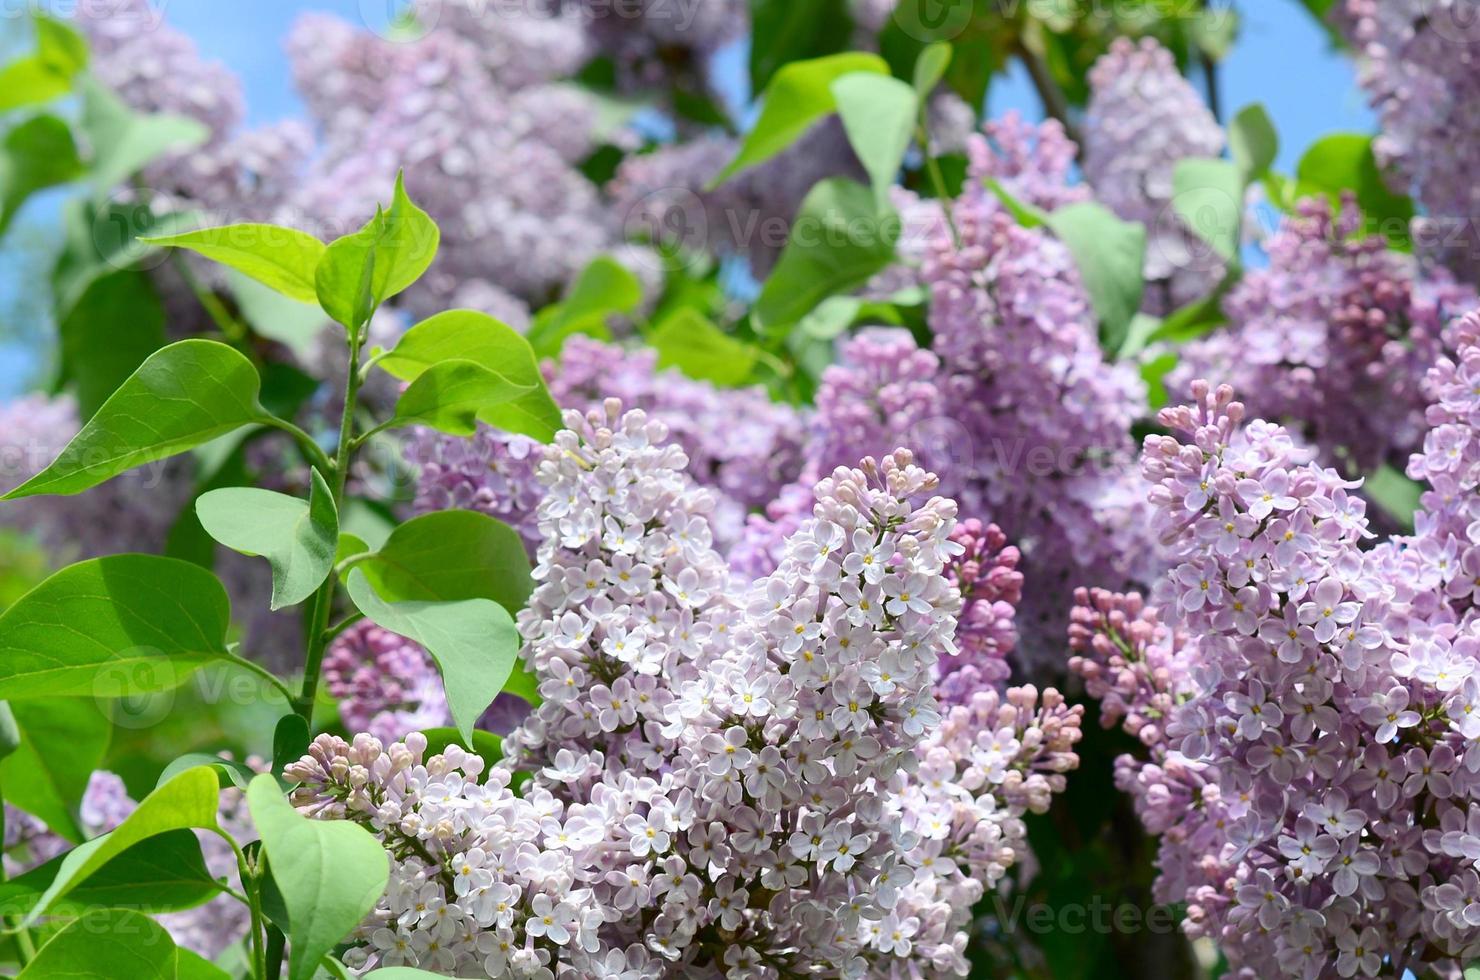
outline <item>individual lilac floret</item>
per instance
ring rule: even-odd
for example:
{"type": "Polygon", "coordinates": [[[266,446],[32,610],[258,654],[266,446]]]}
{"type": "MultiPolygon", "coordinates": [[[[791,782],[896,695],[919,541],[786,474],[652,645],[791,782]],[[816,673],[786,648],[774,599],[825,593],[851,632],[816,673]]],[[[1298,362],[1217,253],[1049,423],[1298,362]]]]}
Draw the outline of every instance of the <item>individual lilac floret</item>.
{"type": "Polygon", "coordinates": [[[1079,715],[1050,690],[980,691],[942,717],[931,690],[942,656],[950,654],[960,598],[945,570],[963,546],[953,539],[954,504],[930,495],[936,483],[903,452],[836,471],[814,488],[815,510],[788,541],[776,572],[740,593],[709,537],[713,494],[684,475],[688,460],[659,422],[611,403],[584,416],[574,412],[543,459],[537,588],[518,622],[544,702],[505,742],[509,763],[493,768],[456,746],[429,760],[420,734],[388,747],[365,733],[350,743],[324,735],[287,774],[302,783],[293,800],[307,815],[358,820],[381,837],[393,857],[392,885],[349,955],[355,968],[405,964],[455,975],[643,978],[962,977],[970,906],[1011,866],[1024,839],[1023,812],[1043,809],[1074,765],[1079,715]],[[521,796],[511,793],[511,766],[532,776],[521,796]]]}
{"type": "Polygon", "coordinates": [[[1188,81],[1180,73],[1171,54],[1150,37],[1135,41],[1119,37],[1090,71],[1091,96],[1085,122],[1084,174],[1098,200],[1126,220],[1143,223],[1148,231],[1145,271],[1147,281],[1146,306],[1150,312],[1164,313],[1207,294],[1223,275],[1223,262],[1184,223],[1173,207],[1173,175],[1178,163],[1187,158],[1218,158],[1226,141],[1218,122],[1188,81]]]}
{"type": "Polygon", "coordinates": [[[1182,362],[1168,380],[1174,389],[1185,390],[1193,377],[1213,377],[1246,393],[1246,409],[1257,416],[1283,422],[1321,452],[1322,461],[1353,474],[1368,472],[1383,461],[1400,465],[1425,435],[1425,373],[1439,355],[1444,327],[1480,302],[1473,290],[1457,284],[1442,268],[1425,275],[1410,257],[1389,250],[1382,235],[1363,233],[1363,214],[1349,197],[1337,214],[1323,197],[1303,200],[1266,244],[1271,264],[1248,273],[1223,303],[1231,325],[1185,348],[1182,362]]]}
{"type": "Polygon", "coordinates": [[[1362,61],[1361,82],[1380,118],[1382,131],[1374,146],[1380,160],[1393,171],[1394,183],[1404,192],[1411,191],[1425,212],[1414,224],[1419,251],[1441,258],[1466,280],[1480,285],[1480,186],[1473,177],[1473,161],[1480,144],[1480,114],[1473,109],[1480,96],[1480,13],[1474,0],[1346,0],[1337,19],[1355,43],[1362,61]]]}

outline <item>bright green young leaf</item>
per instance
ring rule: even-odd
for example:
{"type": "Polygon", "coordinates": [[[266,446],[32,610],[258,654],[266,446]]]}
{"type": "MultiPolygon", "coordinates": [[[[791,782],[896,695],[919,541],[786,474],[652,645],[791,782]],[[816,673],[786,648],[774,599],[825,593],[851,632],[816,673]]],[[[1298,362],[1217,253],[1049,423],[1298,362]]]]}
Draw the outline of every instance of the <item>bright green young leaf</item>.
{"type": "Polygon", "coordinates": [[[86,42],[77,30],[65,22],[43,15],[33,17],[36,39],[36,51],[0,68],[0,112],[53,100],[69,93],[76,75],[88,64],[88,52],[86,42]]]}
{"type": "Polygon", "coordinates": [[[849,3],[845,0],[812,0],[800,3],[795,0],[751,0],[750,80],[752,93],[764,91],[776,72],[789,63],[845,51],[849,47],[854,25],[849,3]]]}
{"type": "Polygon", "coordinates": [[[994,178],[987,178],[986,185],[1002,203],[1020,226],[1031,229],[1048,225],[1049,214],[1037,206],[1019,199],[1012,194],[1001,182],[994,178]]]}
{"type": "Polygon", "coordinates": [[[206,767],[212,768],[217,774],[221,788],[235,787],[243,790],[258,773],[244,763],[237,760],[224,758],[206,753],[196,752],[183,755],[171,762],[162,772],[156,783],[156,787],[164,785],[180,773],[193,768],[206,767]]]}
{"type": "Polygon", "coordinates": [[[125,909],[95,911],[75,920],[56,933],[17,976],[17,980],[179,980],[178,948],[162,926],[139,912],[125,909]]]}
{"type": "Polygon", "coordinates": [[[140,465],[181,453],[250,423],[266,420],[266,413],[259,403],[260,380],[256,369],[244,355],[224,344],[199,338],[171,344],[151,356],[119,387],[48,467],[1,499],[14,499],[42,494],[74,495],[140,465]]]}
{"type": "Polygon", "coordinates": [[[936,41],[923,49],[915,63],[912,82],[918,98],[923,102],[929,98],[944,77],[952,61],[953,51],[950,44],[945,41],[936,41]]]}
{"type": "Polygon", "coordinates": [[[58,324],[62,380],[75,392],[80,417],[88,420],[147,359],[166,344],[165,312],[149,274],[129,269],[95,278],[58,324]]]}
{"type": "Polygon", "coordinates": [[[0,759],[4,759],[15,753],[21,744],[22,736],[14,714],[8,703],[0,700],[0,759]]]}
{"type": "Polygon", "coordinates": [[[469,740],[476,720],[504,688],[516,664],[520,641],[512,618],[504,607],[489,599],[478,598],[452,602],[388,602],[378,596],[361,568],[351,570],[346,587],[355,606],[377,625],[421,644],[436,662],[441,673],[452,718],[463,737],[469,740]]]}
{"type": "Polygon", "coordinates": [[[769,331],[782,332],[802,319],[827,298],[860,285],[892,261],[901,228],[898,216],[891,208],[880,209],[870,189],[842,177],[822,181],[808,193],[792,226],[790,239],[763,289],[753,311],[757,322],[769,331]]]}
{"type": "Polygon", "coordinates": [[[658,351],[658,368],[676,367],[688,377],[708,381],[723,387],[741,386],[751,379],[758,355],[756,348],[725,333],[703,315],[692,309],[681,309],[658,324],[647,337],[648,344],[658,351]]]}
{"type": "Polygon", "coordinates": [[[1387,464],[1383,464],[1366,477],[1363,486],[1363,494],[1374,502],[1402,528],[1411,531],[1415,514],[1419,508],[1423,486],[1387,464]]]}
{"type": "Polygon", "coordinates": [[[1395,248],[1406,250],[1412,246],[1410,224],[1415,212],[1412,199],[1394,192],[1388,187],[1374,154],[1371,136],[1352,133],[1339,133],[1320,139],[1308,149],[1297,165],[1297,183],[1292,199],[1320,194],[1326,196],[1334,206],[1339,205],[1342,192],[1352,191],[1369,224],[1367,231],[1381,233],[1395,248]]]}
{"type": "Polygon", "coordinates": [[[1243,201],[1245,182],[1237,165],[1224,160],[1189,158],[1177,163],[1174,172],[1174,208],[1184,224],[1223,259],[1229,262],[1236,261],[1242,238],[1243,201]]]}
{"type": "Polygon", "coordinates": [[[423,425],[455,436],[470,436],[475,433],[479,415],[536,392],[535,386],[516,384],[505,377],[475,362],[455,359],[438,363],[417,377],[398,400],[392,426],[423,425]]]}
{"type": "Polygon", "coordinates": [[[198,767],[181,773],[148,795],[128,818],[110,833],[82,844],[65,855],[54,878],[42,894],[25,921],[29,924],[51,909],[54,904],[97,873],[111,861],[141,842],[170,831],[215,828],[219,796],[218,777],[210,767],[198,767]]]}
{"type": "Polygon", "coordinates": [[[73,25],[47,15],[39,15],[34,18],[38,55],[53,69],[70,77],[88,66],[89,52],[86,39],[73,25]]]}
{"type": "Polygon", "coordinates": [[[83,105],[81,126],[88,136],[92,151],[91,179],[99,195],[106,196],[150,163],[168,154],[184,152],[204,143],[211,131],[203,124],[191,118],[161,113],[143,114],[133,111],[114,94],[94,79],[86,78],[80,84],[83,105]]]}
{"type": "Polygon", "coordinates": [[[403,175],[398,175],[390,208],[378,214],[359,231],[334,241],[318,264],[315,277],[315,291],[319,303],[332,318],[349,328],[358,329],[378,305],[400,293],[417,281],[430,265],[437,252],[441,234],[435,222],[406,195],[403,175]]]}
{"type": "Polygon", "coordinates": [[[95,559],[70,566],[51,576],[0,615],[0,698],[117,697],[173,689],[203,664],[226,654],[225,639],[229,623],[229,605],[225,589],[211,573],[189,562],[144,555],[126,555],[95,559]]]}
{"type": "Polygon", "coordinates": [[[271,875],[286,911],[290,947],[289,980],[311,980],[320,962],[373,909],[388,884],[389,865],[385,850],[367,830],[352,822],[308,819],[302,815],[285,799],[277,781],[267,774],[255,778],[247,790],[248,805],[268,860],[271,875]]]}
{"type": "Polygon", "coordinates": [[[1100,321],[1101,341],[1105,350],[1115,352],[1122,345],[1132,319],[1139,309],[1144,285],[1142,270],[1146,245],[1146,232],[1141,224],[1123,221],[1102,205],[1094,202],[1081,202],[1058,209],[1048,216],[1048,225],[1074,257],[1083,282],[1100,321]]]}
{"type": "Polygon", "coordinates": [[[846,332],[857,320],[858,315],[865,305],[865,301],[855,296],[834,296],[824,301],[798,323],[798,332],[819,341],[831,341],[846,332]]]}
{"type": "Polygon", "coordinates": [[[1165,378],[1179,362],[1179,356],[1173,352],[1167,352],[1145,362],[1141,367],[1141,375],[1147,386],[1149,408],[1155,411],[1167,405],[1169,401],[1165,378]]]}
{"type": "Polygon", "coordinates": [[[75,844],[86,839],[76,816],[93,771],[101,766],[110,740],[112,722],[95,700],[88,698],[44,698],[33,700],[19,700],[10,706],[22,739],[16,751],[0,762],[0,791],[7,802],[42,820],[52,831],[75,844]]]}
{"type": "Polygon", "coordinates": [[[333,495],[322,475],[314,468],[309,501],[259,488],[232,487],[210,491],[196,500],[196,512],[204,529],[214,540],[244,555],[266,557],[272,569],[273,585],[271,610],[297,605],[313,595],[332,570],[338,539],[338,517],[333,495]]]}
{"type": "Polygon", "coordinates": [[[390,602],[416,601],[445,602],[480,598],[494,600],[514,616],[522,609],[533,589],[530,563],[520,535],[502,522],[472,510],[448,510],[429,513],[398,526],[374,557],[358,564],[379,596],[390,602]]]}
{"type": "Polygon", "coordinates": [[[831,86],[837,109],[851,146],[869,176],[880,208],[886,204],[914,135],[920,104],[916,91],[908,84],[890,76],[866,72],[854,72],[836,79],[831,86]]]}
{"type": "Polygon", "coordinates": [[[629,317],[636,313],[643,299],[641,282],[629,269],[609,256],[598,256],[587,265],[562,301],[539,312],[526,337],[538,356],[554,358],[571,335],[581,334],[603,339],[611,339],[610,321],[618,317],[629,317]]]}
{"type": "MultiPolygon", "coordinates": [[[[118,854],[53,907],[58,914],[100,906],[128,907],[154,914],[193,908],[220,894],[220,887],[205,864],[200,842],[192,831],[179,829],[148,838],[118,854]]],[[[67,856],[59,856],[0,886],[0,915],[19,918],[29,913],[54,880],[67,856]]]]}
{"type": "Polygon", "coordinates": [[[46,114],[37,116],[11,129],[0,144],[0,238],[4,235],[18,210],[31,195],[41,190],[70,182],[80,177],[85,172],[69,125],[57,116],[46,114]]]}
{"type": "Polygon", "coordinates": [[[484,314],[468,310],[452,310],[432,317],[408,329],[392,352],[378,362],[380,368],[398,379],[413,382],[434,365],[449,360],[469,360],[519,385],[531,386],[534,390],[518,399],[479,412],[480,421],[548,443],[563,426],[560,410],[551,397],[528,341],[511,328],[484,314]]]}
{"type": "Polygon", "coordinates": [[[1270,170],[1278,156],[1279,144],[1278,135],[1273,123],[1262,104],[1255,103],[1245,107],[1237,113],[1229,127],[1228,139],[1233,160],[1246,184],[1262,179],[1270,170]]]}
{"type": "Polygon", "coordinates": [[[295,229],[269,224],[236,224],[199,230],[168,236],[144,238],[145,243],[159,246],[185,248],[238,271],[290,298],[304,302],[316,302],[315,273],[327,247],[311,235],[295,229]]]}
{"type": "Polygon", "coordinates": [[[869,72],[888,75],[888,65],[876,55],[858,52],[851,52],[787,64],[775,73],[766,89],[760,117],[746,137],[737,155],[709,185],[710,190],[717,187],[738,173],[771,159],[788,148],[817,121],[837,108],[831,85],[836,79],[853,72],[869,72]]]}

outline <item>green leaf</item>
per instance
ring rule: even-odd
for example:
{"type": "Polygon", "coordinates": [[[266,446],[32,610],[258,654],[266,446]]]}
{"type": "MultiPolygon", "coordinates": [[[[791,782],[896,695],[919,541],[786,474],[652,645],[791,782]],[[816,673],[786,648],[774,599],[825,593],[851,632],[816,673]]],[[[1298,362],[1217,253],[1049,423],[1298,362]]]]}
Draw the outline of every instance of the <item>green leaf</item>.
{"type": "Polygon", "coordinates": [[[15,215],[28,198],[38,191],[70,182],[83,175],[84,169],[69,125],[55,115],[39,115],[11,129],[0,144],[0,238],[4,235],[15,215]]]}
{"type": "Polygon", "coordinates": [[[1231,154],[1246,185],[1258,180],[1268,174],[1278,155],[1279,145],[1278,135],[1273,123],[1263,105],[1254,103],[1243,108],[1237,113],[1229,127],[1228,137],[1231,154]]]}
{"type": "Polygon", "coordinates": [[[197,668],[226,654],[225,639],[230,617],[226,591],[211,573],[188,562],[151,556],[129,555],[100,558],[73,565],[51,576],[0,615],[0,698],[117,697],[167,690],[179,685],[197,668]]]}
{"type": "Polygon", "coordinates": [[[1148,407],[1154,411],[1166,405],[1169,400],[1164,378],[1177,365],[1179,358],[1176,353],[1168,352],[1146,361],[1141,367],[1141,373],[1148,390],[1148,407]]]}
{"type": "Polygon", "coordinates": [[[310,743],[309,721],[300,715],[294,713],[285,715],[279,719],[274,729],[272,762],[274,771],[280,773],[285,766],[302,758],[306,753],[310,743]]]}
{"type": "Polygon", "coordinates": [[[70,93],[76,75],[88,64],[88,52],[86,42],[74,28],[62,21],[39,14],[33,18],[36,36],[36,52],[0,68],[0,113],[23,106],[50,101],[70,93]]]}
{"type": "Polygon", "coordinates": [[[108,398],[152,355],[166,344],[164,309],[148,274],[127,269],[94,279],[59,323],[62,379],[75,390],[80,418],[91,419],[108,398]]]}
{"type": "Polygon", "coordinates": [[[318,347],[320,334],[330,321],[314,299],[311,303],[299,302],[235,270],[227,270],[226,282],[241,314],[257,335],[284,345],[303,363],[310,363],[318,347]]]}
{"type": "Polygon", "coordinates": [[[901,169],[904,157],[911,144],[921,103],[914,87],[892,77],[868,72],[855,72],[836,79],[831,87],[839,115],[852,148],[869,176],[880,208],[888,204],[890,191],[901,169]]]}
{"type": "Polygon", "coordinates": [[[0,701],[0,759],[7,758],[16,752],[20,746],[22,736],[13,712],[8,703],[0,701]]]}
{"type": "Polygon", "coordinates": [[[82,127],[88,136],[92,151],[91,178],[100,197],[107,195],[149,164],[168,154],[185,152],[205,142],[210,136],[209,127],[189,117],[159,113],[137,114],[96,80],[88,78],[79,85],[82,96],[82,127]]]}
{"type": "Polygon", "coordinates": [[[1243,199],[1245,183],[1238,166],[1225,160],[1189,158],[1176,163],[1173,181],[1175,210],[1185,225],[1227,262],[1237,261],[1242,238],[1243,199]]]}
{"type": "Polygon", "coordinates": [[[441,362],[419,375],[398,400],[392,426],[422,425],[456,436],[470,436],[475,434],[479,415],[533,393],[536,386],[516,384],[500,374],[472,361],[454,359],[441,362]]]}
{"type": "Polygon", "coordinates": [[[243,355],[225,344],[195,338],[172,344],[151,355],[109,398],[49,467],[0,499],[15,499],[42,494],[77,494],[137,466],[184,452],[250,423],[265,421],[268,416],[258,401],[260,382],[256,369],[243,355]]]}
{"type": "Polygon", "coordinates": [[[1102,205],[1092,202],[1081,202],[1058,209],[1048,216],[1048,225],[1073,255],[1086,290],[1099,317],[1102,346],[1109,351],[1117,351],[1124,341],[1132,319],[1139,309],[1144,285],[1142,273],[1147,234],[1141,224],[1123,221],[1102,205]]]}
{"type": "Polygon", "coordinates": [[[755,304],[754,317],[764,329],[779,333],[798,322],[827,298],[860,285],[891,262],[901,229],[898,216],[891,208],[880,210],[871,189],[841,177],[819,182],[805,198],[792,227],[790,239],[755,304]]]}
{"type": "Polygon", "coordinates": [[[693,309],[681,309],[661,322],[647,338],[648,343],[658,351],[658,368],[676,367],[689,377],[710,382],[723,387],[740,386],[751,379],[758,355],[756,348],[721,331],[712,321],[693,309]]]}
{"type": "Polygon", "coordinates": [[[349,821],[314,820],[303,816],[285,799],[276,780],[264,774],[253,781],[247,791],[248,806],[268,860],[271,874],[286,910],[290,947],[289,980],[310,980],[320,962],[373,909],[388,884],[389,864],[385,850],[367,830],[349,821]]]}
{"type": "Polygon", "coordinates": [[[387,967],[374,970],[365,975],[364,980],[442,980],[440,975],[409,967],[387,967]]]}
{"type": "Polygon", "coordinates": [[[46,698],[17,701],[10,706],[21,737],[16,751],[0,762],[0,787],[7,802],[42,820],[54,832],[73,843],[81,843],[86,837],[76,816],[93,771],[101,766],[110,740],[112,722],[95,700],[79,698],[46,698]]]}
{"type": "MultiPolygon", "coordinates": [[[[61,915],[93,907],[127,907],[154,914],[197,907],[220,893],[220,887],[205,864],[199,840],[193,831],[180,829],[145,839],[119,854],[73,890],[53,909],[61,915]]],[[[59,856],[0,886],[0,914],[15,918],[28,914],[55,879],[67,855],[59,856]]]]}
{"type": "Polygon", "coordinates": [[[457,310],[440,313],[408,329],[392,352],[378,362],[380,368],[395,377],[412,383],[435,364],[450,360],[469,360],[518,384],[532,386],[534,390],[518,399],[481,411],[478,418],[488,424],[548,443],[563,426],[560,410],[550,395],[529,342],[512,329],[489,316],[471,310],[457,310]]]}
{"type": "Polygon", "coordinates": [[[478,598],[452,602],[388,602],[378,596],[361,569],[351,570],[346,587],[355,606],[377,625],[421,644],[437,664],[441,673],[452,719],[465,739],[471,739],[474,724],[505,685],[515,668],[520,642],[512,617],[502,605],[488,599],[478,598]]]}
{"type": "Polygon", "coordinates": [[[763,108],[755,125],[745,138],[737,155],[708,185],[711,191],[736,174],[771,159],[788,148],[817,121],[837,108],[831,86],[833,81],[851,72],[869,72],[888,75],[888,65],[876,55],[858,52],[851,52],[787,64],[775,73],[765,91],[763,108]]]}
{"type": "Polygon", "coordinates": [[[163,927],[139,912],[122,909],[95,912],[75,920],[56,933],[17,976],[17,980],[179,980],[179,951],[163,927]]]}
{"type": "Polygon", "coordinates": [[[986,185],[1002,203],[1020,226],[1031,229],[1047,225],[1050,217],[1048,213],[1035,205],[1022,201],[1014,196],[996,178],[987,178],[986,185]]]}
{"type": "Polygon", "coordinates": [[[307,233],[291,228],[268,224],[237,224],[197,230],[176,235],[145,238],[146,243],[159,246],[185,248],[238,271],[290,298],[304,302],[316,302],[315,272],[327,250],[325,245],[307,233]]]}
{"type": "Polygon", "coordinates": [[[199,767],[181,773],[148,795],[128,818],[110,833],[81,845],[64,855],[55,877],[42,894],[26,920],[27,925],[51,909],[53,905],[98,872],[111,861],[140,842],[171,831],[215,828],[219,794],[217,775],[211,768],[199,767]]]}
{"type": "Polygon", "coordinates": [[[156,783],[156,787],[164,785],[180,773],[193,768],[206,767],[211,768],[217,774],[220,788],[234,787],[243,790],[258,773],[242,762],[205,753],[196,752],[183,755],[173,761],[164,769],[156,783]]]}
{"type": "Polygon", "coordinates": [[[611,337],[609,322],[614,318],[633,316],[641,305],[643,297],[641,283],[631,271],[610,256],[598,256],[587,265],[562,301],[539,312],[528,333],[528,340],[538,356],[553,357],[557,355],[567,338],[577,333],[605,340],[611,337]]]}
{"type": "Polygon", "coordinates": [[[1297,165],[1297,184],[1292,200],[1323,193],[1336,208],[1344,191],[1353,192],[1370,228],[1382,233],[1394,248],[1408,251],[1412,246],[1410,223],[1415,212],[1412,200],[1389,189],[1374,154],[1371,136],[1352,133],[1341,133],[1325,137],[1311,146],[1297,165]]]}
{"type": "Polygon", "coordinates": [[[853,30],[853,19],[847,0],[811,0],[801,3],[790,0],[751,0],[750,82],[752,92],[762,92],[778,70],[789,63],[844,51],[849,47],[853,30]]]}
{"type": "Polygon", "coordinates": [[[514,616],[522,609],[533,589],[529,558],[520,535],[502,522],[472,510],[448,510],[429,513],[398,526],[376,555],[359,564],[378,595],[391,602],[411,601],[444,602],[481,598],[495,601],[514,616]]]}
{"type": "Polygon", "coordinates": [[[332,570],[338,539],[338,516],[331,489],[317,469],[313,469],[309,501],[263,489],[235,487],[210,491],[196,500],[196,512],[205,530],[214,540],[244,555],[266,558],[272,568],[273,588],[270,606],[273,611],[301,603],[314,594],[332,570]]]}
{"type": "Polygon", "coordinates": [[[334,241],[318,264],[315,276],[315,291],[319,303],[333,319],[350,329],[357,329],[368,320],[375,307],[403,291],[419,279],[436,256],[441,232],[429,216],[412,202],[405,192],[404,175],[398,175],[390,209],[380,213],[359,231],[334,241]]]}
{"type": "Polygon", "coordinates": [[[1419,508],[1424,487],[1389,465],[1384,464],[1365,478],[1362,493],[1391,517],[1401,527],[1411,531],[1415,514],[1419,508]]]}
{"type": "Polygon", "coordinates": [[[916,60],[913,75],[913,87],[922,103],[929,98],[944,77],[952,62],[953,52],[950,44],[945,41],[937,41],[925,47],[916,60]]]}

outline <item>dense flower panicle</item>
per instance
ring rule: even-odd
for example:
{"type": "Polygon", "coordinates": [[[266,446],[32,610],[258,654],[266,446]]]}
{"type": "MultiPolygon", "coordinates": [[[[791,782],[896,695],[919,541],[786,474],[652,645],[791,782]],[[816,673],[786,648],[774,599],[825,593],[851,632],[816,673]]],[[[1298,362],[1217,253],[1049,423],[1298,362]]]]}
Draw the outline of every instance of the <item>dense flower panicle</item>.
{"type": "Polygon", "coordinates": [[[418,471],[414,508],[418,514],[455,509],[478,511],[514,527],[532,552],[539,542],[536,509],[544,492],[535,475],[539,457],[538,443],[528,437],[507,433],[480,424],[473,437],[457,438],[426,428],[415,429],[405,445],[405,457],[418,471]]]}
{"type": "Polygon", "coordinates": [[[946,703],[969,703],[975,692],[990,688],[999,688],[1011,673],[1006,659],[1017,645],[1016,610],[1022,598],[1023,574],[1017,570],[1020,558],[1018,548],[1008,545],[1006,535],[995,525],[985,525],[973,518],[960,521],[950,538],[963,549],[947,566],[947,576],[961,594],[963,606],[958,619],[956,639],[960,649],[958,657],[942,662],[936,693],[946,703]]]}
{"type": "MultiPolygon", "coordinates": [[[[0,510],[0,523],[36,537],[61,562],[119,553],[162,551],[168,532],[188,498],[189,488],[179,463],[160,463],[138,469],[77,496],[39,496],[6,503],[0,510]]],[[[0,407],[0,492],[10,491],[48,467],[81,427],[72,398],[29,395],[0,407]]]]}
{"type": "Polygon", "coordinates": [[[681,92],[702,93],[710,89],[709,61],[718,50],[744,37],[749,26],[748,7],[744,0],[712,0],[699,4],[678,4],[655,0],[644,0],[618,5],[599,0],[574,0],[569,4],[585,27],[585,38],[596,51],[613,59],[618,84],[627,91],[654,92],[671,100],[681,92]]]}
{"type": "MultiPolygon", "coordinates": [[[[739,591],[709,535],[715,494],[685,476],[686,453],[665,443],[665,426],[637,410],[622,416],[615,400],[583,417],[576,411],[543,459],[537,589],[520,617],[527,665],[539,681],[544,704],[505,741],[509,764],[533,777],[520,796],[509,792],[513,774],[454,747],[428,760],[419,734],[388,747],[368,734],[349,743],[324,735],[288,774],[304,783],[293,799],[307,814],[357,819],[381,836],[394,856],[391,891],[360,931],[356,966],[405,963],[459,975],[632,978],[929,977],[963,975],[968,908],[1012,863],[1023,836],[1022,813],[1043,808],[1074,764],[1079,714],[1053,692],[982,690],[941,717],[932,692],[942,654],[951,652],[960,596],[945,571],[966,545],[953,538],[955,505],[929,494],[936,482],[902,453],[835,471],[815,487],[815,509],[788,542],[776,572],[739,591]]],[[[987,534],[977,554],[1001,544],[987,534]]]]}
{"type": "Polygon", "coordinates": [[[1089,74],[1091,93],[1085,124],[1084,174],[1097,199],[1125,219],[1142,223],[1148,230],[1145,270],[1147,281],[1146,303],[1150,312],[1164,313],[1207,294],[1223,275],[1222,261],[1185,224],[1173,207],[1173,174],[1178,163],[1187,158],[1219,158],[1226,138],[1215,117],[1187,80],[1180,73],[1171,54],[1154,39],[1117,38],[1089,74]]]}
{"type": "Polygon", "coordinates": [[[1047,211],[1091,199],[1090,188],[1070,181],[1077,149],[1059,121],[1051,119],[1034,124],[1014,110],[983,124],[981,133],[969,136],[965,143],[970,179],[968,183],[974,194],[986,180],[996,181],[1017,200],[1047,211]]]}
{"type": "Polygon", "coordinates": [[[1259,417],[1280,421],[1320,450],[1322,461],[1353,473],[1367,472],[1383,461],[1401,463],[1423,438],[1428,400],[1423,378],[1440,353],[1443,329],[1455,318],[1480,302],[1473,289],[1458,284],[1441,269],[1424,275],[1410,257],[1389,250],[1382,235],[1362,233],[1363,215],[1350,197],[1336,213],[1324,198],[1305,199],[1266,244],[1271,264],[1248,273],[1223,303],[1231,326],[1189,345],[1168,383],[1184,392],[1194,377],[1213,377],[1245,393],[1246,410],[1259,417]]]}
{"type": "Polygon", "coordinates": [[[1442,259],[1467,280],[1480,284],[1480,189],[1473,177],[1473,160],[1480,143],[1480,115],[1473,111],[1480,89],[1480,2],[1473,0],[1349,0],[1337,9],[1339,22],[1357,46],[1362,62],[1360,80],[1379,116],[1382,131],[1374,146],[1380,160],[1391,169],[1402,190],[1411,191],[1426,213],[1416,221],[1419,248],[1442,259]]]}
{"type": "MultiPolygon", "coordinates": [[[[1148,437],[1143,462],[1159,530],[1176,563],[1153,593],[1160,615],[1179,636],[1147,634],[1148,664],[1188,657],[1185,686],[1176,671],[1139,673],[1100,644],[1078,664],[1108,694],[1110,678],[1129,718],[1146,719],[1162,694],[1180,701],[1165,723],[1164,761],[1174,751],[1203,769],[1156,763],[1124,767],[1121,785],[1135,785],[1153,814],[1169,799],[1197,815],[1163,837],[1162,869],[1188,903],[1188,931],[1213,937],[1237,967],[1258,975],[1376,975],[1386,960],[1395,969],[1450,971],[1480,953],[1480,928],[1466,918],[1480,885],[1471,880],[1480,810],[1471,800],[1480,763],[1471,703],[1480,697],[1480,634],[1460,615],[1473,589],[1439,513],[1421,515],[1419,534],[1368,550],[1364,504],[1334,470],[1321,467],[1280,426],[1246,419],[1230,388],[1196,382],[1193,405],[1163,410],[1160,422],[1175,435],[1148,437]]],[[[1480,387],[1455,377],[1479,364],[1480,321],[1470,317],[1455,331],[1459,360],[1440,362],[1430,382],[1441,394],[1425,456],[1412,464],[1417,474],[1437,470],[1429,508],[1449,505],[1440,454],[1461,454],[1480,406],[1480,387]]],[[[1087,616],[1078,615],[1082,647],[1087,616]]],[[[1096,604],[1106,621],[1116,610],[1096,604]]]]}
{"type": "Polygon", "coordinates": [[[395,741],[407,733],[447,725],[450,713],[441,679],[428,654],[420,645],[365,621],[349,628],[332,642],[325,655],[322,675],[326,691],[338,702],[341,721],[351,731],[366,732],[385,742],[395,741]]]}

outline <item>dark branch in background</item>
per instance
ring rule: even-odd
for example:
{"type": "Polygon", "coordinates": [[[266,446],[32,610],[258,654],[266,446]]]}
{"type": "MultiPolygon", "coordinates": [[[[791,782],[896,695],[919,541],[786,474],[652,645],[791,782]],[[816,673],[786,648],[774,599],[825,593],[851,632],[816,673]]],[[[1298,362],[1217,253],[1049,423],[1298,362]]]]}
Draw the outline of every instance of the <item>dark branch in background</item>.
{"type": "Polygon", "coordinates": [[[1017,44],[1016,53],[1027,69],[1047,116],[1057,120],[1062,124],[1068,137],[1082,150],[1083,145],[1078,124],[1072,119],[1070,107],[1066,96],[1053,78],[1042,58],[1021,44],[1017,44]]]}
{"type": "MultiPolygon", "coordinates": [[[[1208,106],[1216,121],[1221,124],[1223,120],[1219,74],[1219,62],[1213,56],[1199,45],[1199,58],[1205,78],[1205,84],[1208,106]]],[[[1205,13],[1213,10],[1209,0],[1203,0],[1202,7],[1205,13]]],[[[1226,16],[1236,16],[1232,2],[1227,5],[1226,16]]]]}

